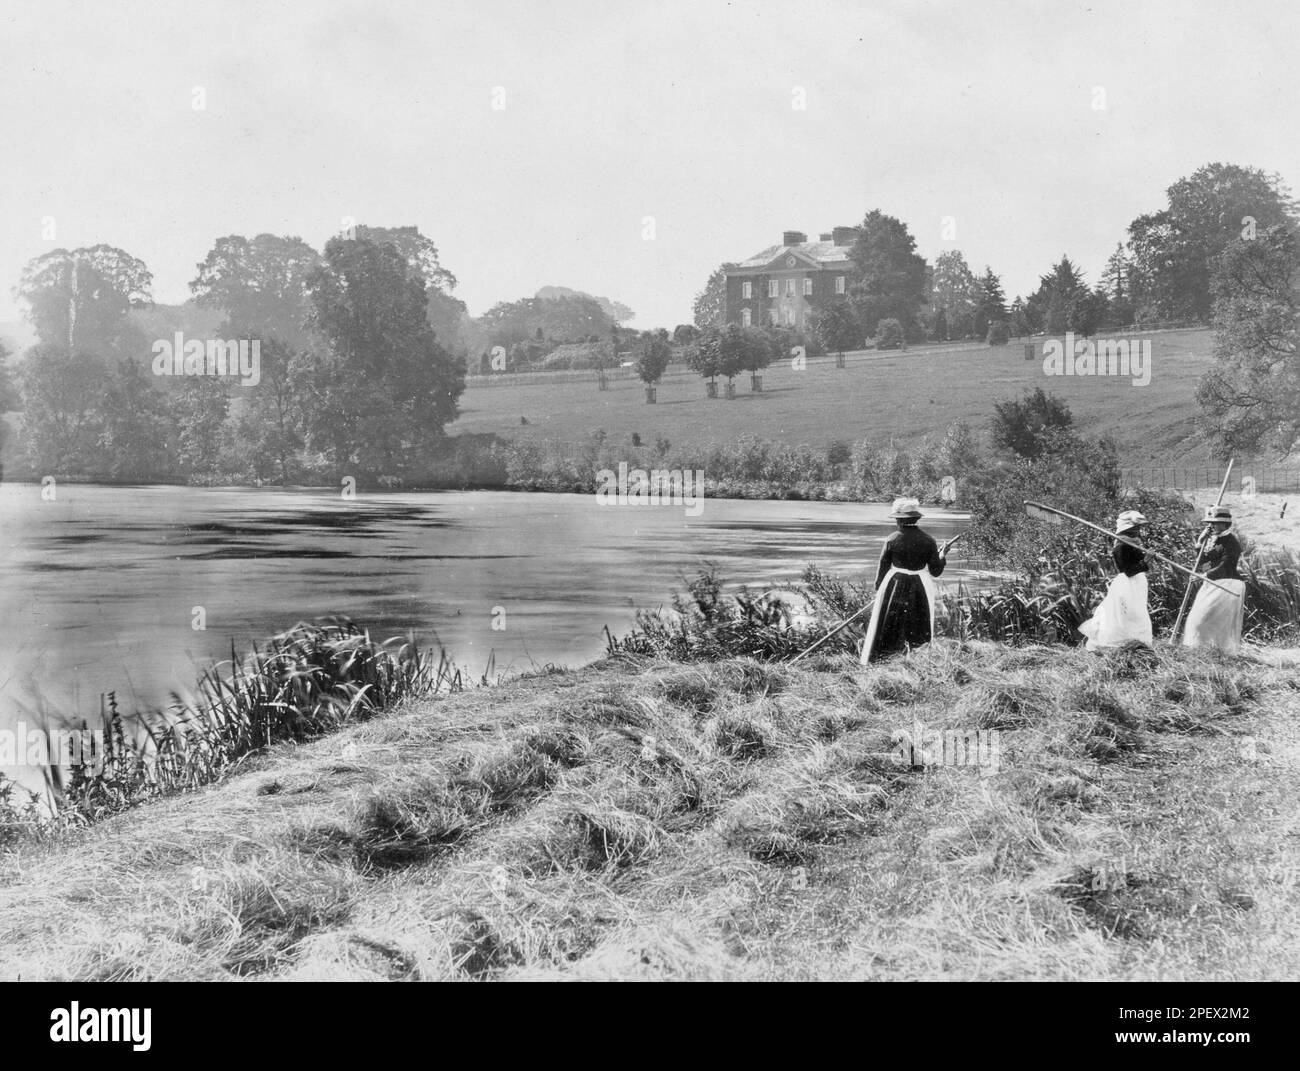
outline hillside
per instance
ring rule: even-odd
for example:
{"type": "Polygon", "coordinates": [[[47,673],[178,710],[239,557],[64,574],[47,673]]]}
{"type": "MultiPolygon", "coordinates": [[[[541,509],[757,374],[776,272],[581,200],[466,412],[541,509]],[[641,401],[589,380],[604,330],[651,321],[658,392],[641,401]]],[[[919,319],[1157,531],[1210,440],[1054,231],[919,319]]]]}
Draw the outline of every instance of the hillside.
{"type": "Polygon", "coordinates": [[[1253,658],[1219,661],[1173,652],[1103,659],[1080,651],[942,643],[899,662],[867,668],[837,657],[794,667],[739,660],[693,666],[619,659],[417,704],[310,745],[277,749],[220,786],[141,807],[56,844],[27,846],[0,861],[0,977],[32,979],[427,978],[1278,979],[1300,975],[1296,773],[1300,754],[1294,674],[1253,658]],[[906,767],[893,760],[893,733],[918,721],[928,728],[998,730],[1001,754],[996,772],[959,766],[906,767]]]}
{"type": "Polygon", "coordinates": [[[592,384],[550,383],[470,388],[461,399],[462,416],[449,429],[456,434],[491,432],[510,438],[546,438],[577,442],[602,426],[613,441],[626,441],[636,431],[646,443],[664,436],[675,446],[735,439],[745,434],[823,448],[836,439],[852,442],[863,438],[906,445],[959,419],[981,428],[988,422],[994,403],[1040,386],[1065,398],[1082,433],[1115,437],[1125,466],[1205,464],[1214,459],[1199,435],[1195,387],[1212,362],[1213,333],[1207,329],[1152,333],[1152,378],[1147,386],[1133,386],[1130,379],[1051,377],[1043,373],[1041,357],[1026,363],[1023,342],[997,348],[964,342],[889,352],[865,351],[848,355],[845,370],[836,370],[833,357],[809,359],[805,370],[795,372],[788,361],[764,371],[762,395],[751,395],[747,373],[738,378],[736,399],[707,399],[701,377],[675,366],[660,385],[657,405],[647,406],[639,379],[613,380],[605,393],[592,384]]]}

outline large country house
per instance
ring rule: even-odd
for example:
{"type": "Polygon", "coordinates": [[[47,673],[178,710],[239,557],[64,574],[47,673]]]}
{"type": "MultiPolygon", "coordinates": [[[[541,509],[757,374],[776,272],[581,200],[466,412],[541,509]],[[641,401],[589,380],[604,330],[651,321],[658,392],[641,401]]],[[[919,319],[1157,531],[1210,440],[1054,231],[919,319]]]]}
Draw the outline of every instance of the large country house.
{"type": "Polygon", "coordinates": [[[850,272],[850,248],[857,236],[857,227],[837,227],[811,243],[802,231],[784,231],[780,245],[771,246],[745,261],[726,267],[726,322],[759,327],[771,323],[799,328],[807,327],[811,310],[846,294],[850,272]]]}

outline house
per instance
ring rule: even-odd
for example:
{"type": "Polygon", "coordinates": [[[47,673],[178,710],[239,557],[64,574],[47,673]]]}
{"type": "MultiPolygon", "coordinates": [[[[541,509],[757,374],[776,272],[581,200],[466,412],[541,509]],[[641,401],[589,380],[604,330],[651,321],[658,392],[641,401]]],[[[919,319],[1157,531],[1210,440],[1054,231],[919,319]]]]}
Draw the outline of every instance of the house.
{"type": "Polygon", "coordinates": [[[750,326],[774,324],[804,329],[814,308],[846,295],[851,274],[850,248],[859,233],[856,227],[837,227],[828,233],[822,233],[818,241],[810,242],[802,231],[784,231],[780,244],[769,247],[749,259],[726,267],[725,322],[750,326]]]}

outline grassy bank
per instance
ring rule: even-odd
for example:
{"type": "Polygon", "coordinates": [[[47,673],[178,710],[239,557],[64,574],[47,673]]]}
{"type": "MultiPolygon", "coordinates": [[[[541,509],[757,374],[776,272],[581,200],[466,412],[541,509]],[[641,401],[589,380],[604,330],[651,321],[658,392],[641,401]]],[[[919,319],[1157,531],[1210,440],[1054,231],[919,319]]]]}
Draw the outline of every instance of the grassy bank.
{"type": "Polygon", "coordinates": [[[8,978],[1126,978],[1293,978],[1300,968],[1295,786],[1299,700],[1293,668],[1174,652],[1104,659],[1078,651],[943,641],[902,661],[865,669],[841,655],[783,667],[739,658],[689,666],[622,655],[579,671],[540,675],[473,692],[415,701],[309,745],[278,744],[218,786],[149,803],[53,843],[24,843],[5,856],[0,874],[0,974],[8,978]],[[944,766],[914,769],[895,762],[893,733],[919,720],[928,728],[998,730],[1002,756],[998,773],[944,766]]]}

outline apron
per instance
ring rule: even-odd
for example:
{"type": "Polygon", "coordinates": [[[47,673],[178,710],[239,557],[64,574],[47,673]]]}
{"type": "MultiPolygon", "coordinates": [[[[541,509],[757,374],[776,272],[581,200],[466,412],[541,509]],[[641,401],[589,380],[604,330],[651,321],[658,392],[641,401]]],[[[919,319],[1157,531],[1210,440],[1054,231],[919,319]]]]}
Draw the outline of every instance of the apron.
{"type": "Polygon", "coordinates": [[[888,604],[892,601],[898,578],[904,576],[919,577],[925,594],[928,610],[930,640],[934,637],[935,618],[937,603],[937,589],[935,581],[926,568],[911,570],[892,565],[877,591],[866,636],[860,654],[860,664],[867,665],[878,634],[885,617],[888,604]]]}

